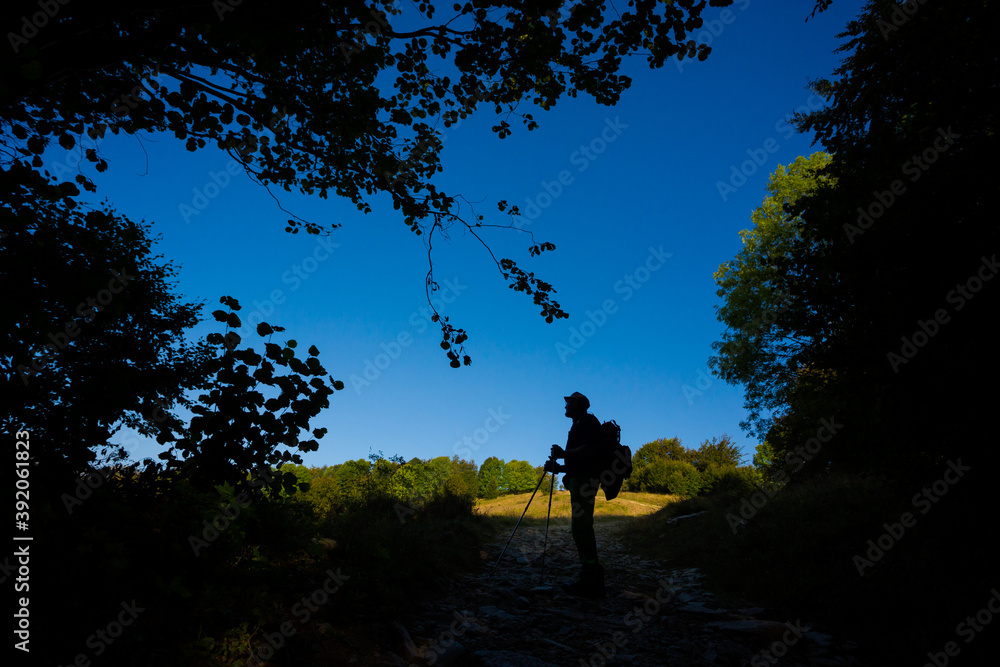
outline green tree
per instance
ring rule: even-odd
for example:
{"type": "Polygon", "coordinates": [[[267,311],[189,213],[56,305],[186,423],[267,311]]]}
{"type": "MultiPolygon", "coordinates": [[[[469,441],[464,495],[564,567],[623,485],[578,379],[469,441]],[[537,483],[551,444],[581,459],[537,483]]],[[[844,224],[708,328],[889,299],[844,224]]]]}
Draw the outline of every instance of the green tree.
{"type": "Polygon", "coordinates": [[[719,438],[713,438],[704,441],[692,455],[691,460],[698,470],[704,472],[708,467],[735,468],[740,465],[743,456],[738,447],[726,433],[719,438]]]}
{"type": "Polygon", "coordinates": [[[366,500],[366,488],[371,466],[370,462],[364,459],[358,459],[348,461],[333,467],[333,476],[336,481],[340,491],[337,504],[360,504],[366,500]]]}
{"type": "Polygon", "coordinates": [[[664,485],[667,493],[688,496],[696,496],[704,489],[705,483],[700,472],[693,464],[685,461],[666,461],[665,466],[664,485]]]}
{"type": "Polygon", "coordinates": [[[504,461],[492,456],[486,459],[480,467],[478,472],[479,494],[482,498],[490,499],[498,497],[501,492],[500,483],[504,466],[504,461]]]}
{"type": "Polygon", "coordinates": [[[206,385],[213,349],[207,342],[187,343],[184,333],[197,323],[201,303],[184,303],[172,290],[176,266],[158,261],[148,224],[135,222],[109,208],[85,209],[74,204],[75,185],[56,185],[22,163],[0,170],[0,281],[7,295],[9,315],[0,324],[0,427],[7,434],[28,428],[40,444],[31,454],[47,471],[34,488],[40,494],[43,483],[58,488],[77,475],[103,462],[121,461],[128,456],[108,443],[120,428],[131,428],[148,437],[176,432],[180,425],[172,411],[192,406],[186,392],[206,385]]]}
{"type": "Polygon", "coordinates": [[[704,485],[698,470],[693,464],[687,461],[672,459],[658,459],[634,469],[632,476],[629,480],[630,488],[636,491],[654,493],[669,493],[692,496],[697,495],[704,485]]]}
{"type": "MultiPolygon", "coordinates": [[[[604,0],[580,0],[568,8],[559,0],[520,2],[399,5],[391,0],[328,2],[308,0],[283,9],[268,3],[195,0],[150,6],[101,3],[66,3],[28,38],[12,31],[0,65],[0,122],[7,127],[1,145],[19,168],[11,173],[22,179],[23,168],[41,174],[43,151],[54,142],[64,149],[80,149],[98,172],[110,167],[93,141],[107,134],[170,133],[190,150],[227,150],[264,187],[326,197],[336,193],[368,213],[376,196],[385,194],[414,233],[427,235],[427,244],[456,224],[478,239],[489,226],[482,215],[461,210],[465,200],[440,190],[431,179],[441,168],[442,131],[458,124],[480,104],[498,114],[493,130],[501,139],[512,132],[512,121],[534,130],[538,122],[520,107],[527,102],[548,110],[562,97],[586,93],[602,104],[614,104],[631,80],[618,72],[623,56],[643,52],[651,68],[662,67],[668,58],[707,57],[710,49],[687,38],[701,26],[704,4],[639,2],[622,14],[605,6],[604,0]]],[[[551,297],[552,286],[503,257],[495,265],[514,290],[528,294],[547,321],[568,316],[551,297]]],[[[440,316],[445,351],[454,367],[471,362],[462,347],[467,335],[440,316]]],[[[4,6],[4,25],[15,26],[39,11],[36,1],[22,0],[4,6]]],[[[322,226],[291,215],[285,229],[320,233],[322,226]]],[[[93,191],[93,181],[83,172],[70,175],[83,187],[93,191]]],[[[554,249],[554,244],[532,242],[528,255],[554,249]]],[[[427,277],[428,301],[436,285],[431,262],[427,277]]],[[[500,213],[519,213],[500,201],[500,213]]],[[[729,5],[731,0],[710,0],[712,5],[729,5]]]]}
{"type": "Polygon", "coordinates": [[[792,331],[805,342],[799,376],[785,378],[788,419],[766,440],[784,447],[799,445],[815,435],[821,419],[834,415],[845,427],[818,454],[832,466],[897,473],[905,468],[918,475],[968,451],[969,443],[982,442],[994,430],[990,420],[993,399],[988,392],[955,391],[957,387],[975,387],[979,377],[1000,367],[1000,352],[992,339],[992,319],[1000,304],[1000,291],[991,288],[973,294],[969,284],[997,271],[992,254],[1000,244],[995,205],[1000,184],[991,172],[981,168],[997,155],[997,117],[993,103],[996,62],[990,30],[982,29],[1000,18],[996,4],[963,0],[945,5],[927,2],[909,16],[895,2],[872,0],[842,34],[844,59],[833,80],[817,79],[812,86],[830,102],[818,111],[799,117],[800,130],[811,132],[833,158],[825,173],[831,184],[800,200],[792,213],[805,221],[805,230],[778,268],[793,286],[799,307],[792,331]],[[943,53],[933,46],[944,42],[954,45],[943,53]]]}
{"type": "Polygon", "coordinates": [[[535,474],[535,468],[526,461],[520,460],[513,460],[504,464],[500,484],[501,492],[510,494],[521,493],[534,490],[540,476],[535,474]]]}
{"type": "Polygon", "coordinates": [[[446,456],[439,456],[427,461],[425,468],[426,475],[423,481],[421,497],[428,498],[441,493],[447,481],[453,472],[453,468],[452,461],[446,456]]]}
{"type": "Polygon", "coordinates": [[[319,517],[327,517],[333,514],[344,504],[344,493],[337,478],[332,476],[321,476],[313,479],[309,491],[303,496],[313,507],[314,513],[319,517]]]}
{"type": "Polygon", "coordinates": [[[680,438],[675,437],[658,439],[643,445],[633,454],[633,464],[634,468],[644,467],[656,461],[667,460],[688,460],[690,455],[688,450],[682,446],[680,438]]]}
{"type": "MultiPolygon", "coordinates": [[[[538,489],[538,493],[544,497],[550,495],[550,492],[554,490],[558,490],[560,487],[558,475],[552,474],[547,474],[538,489]]],[[[543,473],[545,473],[544,466],[540,465],[534,468],[535,484],[538,484],[538,480],[542,478],[543,473]]]]}
{"type": "Polygon", "coordinates": [[[444,492],[457,496],[468,497],[473,499],[477,498],[479,486],[478,471],[475,462],[462,459],[454,454],[451,460],[452,470],[444,485],[444,492]]]}
{"type": "Polygon", "coordinates": [[[763,438],[771,424],[771,411],[784,409],[805,364],[803,355],[812,340],[798,329],[806,306],[794,277],[785,271],[782,264],[793,256],[804,233],[805,220],[789,211],[800,199],[831,185],[832,181],[823,171],[832,159],[828,153],[817,152],[808,158],[799,157],[787,167],[779,165],[769,179],[765,201],[750,215],[754,227],[740,232],[743,248],[734,259],[723,263],[715,274],[718,295],[724,301],[717,309],[717,317],[726,327],[721,340],[711,344],[717,354],[709,358],[709,365],[715,375],[732,384],[743,385],[748,416],[741,426],[763,438]]]}

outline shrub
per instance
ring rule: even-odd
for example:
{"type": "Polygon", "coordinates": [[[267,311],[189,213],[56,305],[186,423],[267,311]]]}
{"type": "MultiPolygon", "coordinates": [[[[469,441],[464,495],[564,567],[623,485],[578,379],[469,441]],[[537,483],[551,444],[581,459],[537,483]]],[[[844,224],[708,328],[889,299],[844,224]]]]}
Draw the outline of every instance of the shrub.
{"type": "Polygon", "coordinates": [[[724,495],[745,496],[753,493],[763,481],[760,473],[753,468],[745,466],[738,467],[734,466],[725,466],[709,465],[702,474],[704,485],[701,493],[717,495],[724,495]]]}
{"type": "Polygon", "coordinates": [[[705,483],[702,476],[693,464],[682,461],[667,461],[666,465],[667,471],[665,479],[667,492],[678,495],[693,496],[698,495],[705,483]]]}
{"type": "Polygon", "coordinates": [[[685,461],[665,460],[656,460],[635,469],[630,480],[630,489],[639,491],[655,493],[672,493],[682,495],[696,495],[704,484],[700,474],[694,465],[685,461]]]}

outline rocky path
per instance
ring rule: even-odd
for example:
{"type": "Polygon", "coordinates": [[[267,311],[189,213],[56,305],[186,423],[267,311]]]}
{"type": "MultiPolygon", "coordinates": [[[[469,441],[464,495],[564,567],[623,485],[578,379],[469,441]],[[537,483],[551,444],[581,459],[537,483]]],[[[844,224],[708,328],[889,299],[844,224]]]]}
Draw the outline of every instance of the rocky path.
{"type": "Polygon", "coordinates": [[[543,527],[519,528],[493,577],[489,575],[509,534],[484,548],[482,570],[452,580],[446,596],[426,605],[421,613],[406,624],[395,623],[396,638],[384,645],[379,664],[411,666],[436,665],[494,667],[543,667],[716,665],[838,665],[861,664],[853,655],[851,643],[835,640],[803,619],[771,618],[763,609],[723,602],[704,590],[701,576],[695,568],[673,570],[628,554],[614,535],[614,523],[598,523],[598,543],[606,573],[607,596],[598,603],[574,598],[559,592],[559,584],[574,578],[578,569],[576,552],[568,526],[550,526],[541,582],[543,527]]]}

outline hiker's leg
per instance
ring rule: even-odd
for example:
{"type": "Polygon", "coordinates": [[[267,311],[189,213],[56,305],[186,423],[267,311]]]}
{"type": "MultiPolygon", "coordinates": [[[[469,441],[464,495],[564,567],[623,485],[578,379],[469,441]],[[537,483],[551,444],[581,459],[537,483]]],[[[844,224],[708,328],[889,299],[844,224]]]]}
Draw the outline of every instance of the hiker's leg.
{"type": "Polygon", "coordinates": [[[582,563],[585,567],[598,565],[598,558],[594,528],[594,512],[596,488],[589,480],[571,480],[570,488],[572,513],[571,530],[582,563]]]}
{"type": "Polygon", "coordinates": [[[589,481],[567,484],[571,494],[572,517],[571,531],[579,553],[582,568],[578,582],[562,587],[564,591],[572,595],[596,599],[604,596],[605,592],[603,567],[599,564],[594,527],[594,511],[597,486],[589,481]]]}

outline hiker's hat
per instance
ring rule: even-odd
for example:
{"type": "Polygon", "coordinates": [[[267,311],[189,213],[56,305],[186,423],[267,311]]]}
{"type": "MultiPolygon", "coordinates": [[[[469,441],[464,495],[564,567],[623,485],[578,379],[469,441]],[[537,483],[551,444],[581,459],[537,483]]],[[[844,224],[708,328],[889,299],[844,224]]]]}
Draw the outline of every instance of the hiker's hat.
{"type": "Polygon", "coordinates": [[[585,409],[589,409],[590,405],[589,399],[586,396],[579,392],[575,392],[569,396],[563,397],[567,402],[574,401],[578,401],[582,404],[585,409]]]}

